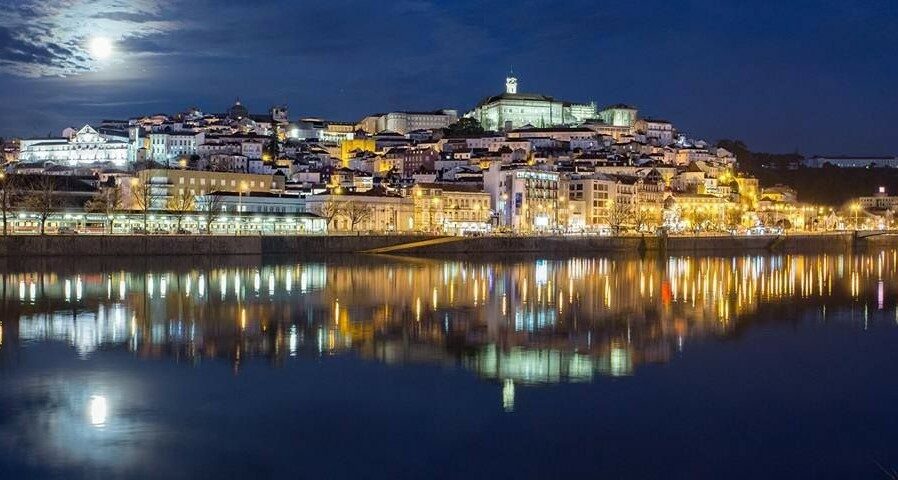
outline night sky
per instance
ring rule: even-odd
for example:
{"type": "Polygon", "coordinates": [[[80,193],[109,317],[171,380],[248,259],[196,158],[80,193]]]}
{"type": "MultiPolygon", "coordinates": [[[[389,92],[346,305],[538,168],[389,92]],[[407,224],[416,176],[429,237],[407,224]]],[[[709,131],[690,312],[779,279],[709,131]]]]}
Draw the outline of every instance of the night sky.
{"type": "Polygon", "coordinates": [[[719,0],[615,2],[587,0],[526,0],[511,2],[397,0],[308,2],[199,0],[187,1],[149,0],[0,0],[0,135],[56,135],[66,126],[159,112],[174,113],[194,105],[207,112],[222,112],[239,96],[252,112],[263,112],[272,104],[287,103],[292,118],[308,115],[353,122],[368,113],[402,109],[471,108],[481,97],[500,92],[510,67],[519,76],[520,91],[549,94],[565,100],[636,104],[644,115],[669,119],[691,136],[710,139],[741,138],[756,150],[818,154],[897,154],[898,144],[898,3],[894,0],[846,1],[723,1],[719,0]],[[115,41],[113,57],[101,62],[92,59],[86,47],[96,35],[115,41]]]}

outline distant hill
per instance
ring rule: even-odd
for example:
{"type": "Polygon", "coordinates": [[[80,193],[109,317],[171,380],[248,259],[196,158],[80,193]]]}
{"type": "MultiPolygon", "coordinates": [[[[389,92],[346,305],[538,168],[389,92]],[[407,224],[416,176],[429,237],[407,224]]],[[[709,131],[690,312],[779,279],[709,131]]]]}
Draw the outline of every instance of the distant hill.
{"type": "Polygon", "coordinates": [[[884,168],[857,169],[832,167],[816,168],[805,168],[800,166],[804,156],[798,153],[780,154],[751,151],[746,144],[739,140],[721,140],[716,145],[734,153],[739,163],[739,169],[758,178],[760,185],[766,187],[778,184],[787,185],[797,190],[800,201],[833,206],[840,206],[854,198],[875,193],[883,185],[890,194],[898,195],[898,169],[884,168]]]}

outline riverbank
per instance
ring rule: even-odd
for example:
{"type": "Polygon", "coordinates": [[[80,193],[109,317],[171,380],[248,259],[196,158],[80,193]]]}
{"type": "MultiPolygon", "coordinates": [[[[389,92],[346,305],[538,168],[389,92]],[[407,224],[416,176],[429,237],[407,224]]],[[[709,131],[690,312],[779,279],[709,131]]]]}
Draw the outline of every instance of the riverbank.
{"type": "Polygon", "coordinates": [[[852,232],[770,236],[623,236],[613,237],[591,236],[508,236],[454,237],[419,235],[358,235],[300,236],[152,236],[130,235],[62,236],[16,236],[0,237],[0,257],[157,256],[242,255],[306,255],[366,253],[400,254],[404,255],[533,253],[552,254],[635,253],[700,254],[759,252],[811,253],[849,251],[853,249],[872,247],[898,247],[898,233],[870,235],[863,233],[857,236],[852,232]]]}

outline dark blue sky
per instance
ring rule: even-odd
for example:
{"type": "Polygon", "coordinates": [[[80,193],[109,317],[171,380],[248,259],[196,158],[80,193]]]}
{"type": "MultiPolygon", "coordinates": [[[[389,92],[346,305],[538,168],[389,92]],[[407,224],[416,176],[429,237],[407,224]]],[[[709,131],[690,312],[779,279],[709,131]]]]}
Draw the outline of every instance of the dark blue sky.
{"type": "Polygon", "coordinates": [[[510,2],[397,0],[386,2],[332,0],[327,2],[196,0],[191,1],[141,0],[0,0],[0,135],[45,135],[70,125],[155,112],[176,112],[194,104],[204,111],[222,111],[238,96],[254,111],[262,112],[275,103],[288,103],[292,117],[313,116],[354,121],[367,113],[397,109],[470,108],[479,98],[501,91],[509,67],[518,74],[521,91],[543,93],[570,100],[636,104],[645,115],[667,118],[693,136],[711,139],[738,137],[755,149],[806,153],[898,154],[898,63],[898,2],[893,0],[847,1],[728,1],[716,0],[627,2],[528,0],[510,2]],[[96,35],[114,39],[116,52],[108,61],[93,61],[85,47],[96,35]]]}

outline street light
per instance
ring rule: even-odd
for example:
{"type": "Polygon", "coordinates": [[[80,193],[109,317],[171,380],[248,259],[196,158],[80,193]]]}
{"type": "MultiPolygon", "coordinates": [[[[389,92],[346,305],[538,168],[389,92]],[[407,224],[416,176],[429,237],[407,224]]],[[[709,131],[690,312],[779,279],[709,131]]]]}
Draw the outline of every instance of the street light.
{"type": "Polygon", "coordinates": [[[851,205],[851,209],[854,213],[855,219],[855,230],[857,231],[859,228],[859,224],[858,215],[860,207],[859,203],[855,203],[851,205]]]}

